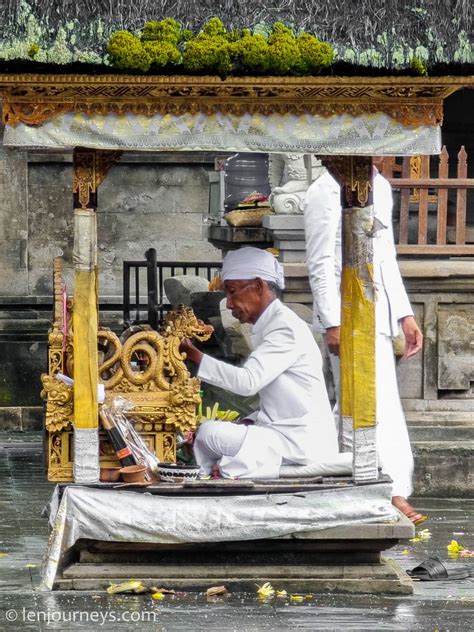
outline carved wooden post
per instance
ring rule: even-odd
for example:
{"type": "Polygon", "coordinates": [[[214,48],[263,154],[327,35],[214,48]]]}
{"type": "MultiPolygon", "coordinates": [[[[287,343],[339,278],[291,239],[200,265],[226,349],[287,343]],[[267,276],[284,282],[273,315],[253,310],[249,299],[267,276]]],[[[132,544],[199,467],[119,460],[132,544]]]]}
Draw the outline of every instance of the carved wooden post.
{"type": "Polygon", "coordinates": [[[74,374],[74,480],[80,482],[99,480],[98,446],[98,404],[97,400],[98,380],[98,361],[97,338],[98,323],[97,256],[97,222],[96,218],[97,198],[97,188],[104,178],[108,169],[120,153],[114,152],[75,148],[73,156],[74,230],[74,293],[73,316],[74,374]]]}
{"type": "MultiPolygon", "coordinates": [[[[376,444],[375,313],[375,290],[373,282],[373,250],[374,216],[372,189],[372,161],[370,157],[343,156],[323,159],[324,163],[341,186],[343,261],[341,292],[341,343],[340,347],[341,369],[341,412],[343,428],[342,438],[354,435],[354,482],[372,481],[378,479],[378,468],[376,444]]],[[[352,445],[341,445],[343,451],[351,450],[352,445]]]]}
{"type": "Polygon", "coordinates": [[[341,293],[342,303],[341,352],[341,409],[343,426],[354,429],[354,478],[356,483],[378,479],[378,467],[376,445],[376,388],[375,365],[375,290],[373,280],[373,245],[374,223],[372,161],[370,157],[350,157],[343,157],[341,168],[341,202],[343,210],[343,264],[341,293]]]}

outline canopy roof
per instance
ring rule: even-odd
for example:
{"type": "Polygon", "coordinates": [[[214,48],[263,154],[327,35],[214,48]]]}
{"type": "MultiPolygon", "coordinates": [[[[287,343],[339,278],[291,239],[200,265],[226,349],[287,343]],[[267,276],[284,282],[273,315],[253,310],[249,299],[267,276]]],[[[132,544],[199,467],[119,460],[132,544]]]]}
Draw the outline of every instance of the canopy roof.
{"type": "Polygon", "coordinates": [[[355,2],[348,0],[333,1],[327,0],[281,0],[269,2],[258,0],[202,0],[193,3],[191,12],[189,0],[141,0],[137,3],[114,0],[10,0],[0,5],[0,59],[31,59],[28,54],[31,45],[36,44],[42,57],[49,63],[63,64],[77,61],[103,63],[107,39],[114,30],[125,29],[136,32],[149,20],[159,20],[170,17],[197,31],[213,16],[220,18],[228,29],[249,28],[262,32],[276,21],[281,21],[298,31],[305,30],[335,46],[337,60],[373,69],[382,68],[388,71],[405,66],[415,54],[432,69],[441,64],[450,64],[452,72],[458,64],[474,64],[473,39],[474,4],[469,0],[362,0],[355,2]]]}
{"type": "Polygon", "coordinates": [[[232,77],[222,80],[216,77],[84,75],[0,75],[0,89],[3,99],[3,120],[6,125],[5,144],[9,146],[52,148],[79,146],[110,149],[177,150],[197,149],[371,155],[434,153],[440,152],[440,125],[442,121],[443,99],[462,86],[474,84],[473,77],[414,78],[410,77],[367,78],[315,77],[304,78],[232,77]]]}

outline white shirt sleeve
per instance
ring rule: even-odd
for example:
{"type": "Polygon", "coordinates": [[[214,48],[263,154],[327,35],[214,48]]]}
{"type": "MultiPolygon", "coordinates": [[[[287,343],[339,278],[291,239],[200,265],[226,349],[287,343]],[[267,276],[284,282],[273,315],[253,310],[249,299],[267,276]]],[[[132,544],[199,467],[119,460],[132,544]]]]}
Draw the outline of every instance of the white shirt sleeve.
{"type": "Polygon", "coordinates": [[[397,256],[393,232],[392,211],[393,204],[392,191],[391,187],[387,180],[379,174],[374,178],[374,195],[377,206],[377,214],[382,220],[387,229],[383,231],[384,237],[381,255],[383,259],[382,273],[384,286],[393,315],[397,321],[406,316],[413,315],[413,310],[402,279],[397,260],[397,256]]]}
{"type": "Polygon", "coordinates": [[[264,339],[246,360],[242,367],[237,367],[204,355],[201,361],[198,373],[198,377],[206,382],[230,391],[238,395],[249,396],[257,394],[291,366],[299,356],[294,334],[288,326],[280,326],[267,334],[264,339]]]}
{"type": "Polygon", "coordinates": [[[310,283],[316,308],[324,328],[339,326],[341,322],[340,293],[340,265],[338,261],[337,252],[340,248],[341,220],[340,189],[334,179],[325,173],[310,187],[306,195],[304,212],[306,245],[306,258],[310,283]]]}

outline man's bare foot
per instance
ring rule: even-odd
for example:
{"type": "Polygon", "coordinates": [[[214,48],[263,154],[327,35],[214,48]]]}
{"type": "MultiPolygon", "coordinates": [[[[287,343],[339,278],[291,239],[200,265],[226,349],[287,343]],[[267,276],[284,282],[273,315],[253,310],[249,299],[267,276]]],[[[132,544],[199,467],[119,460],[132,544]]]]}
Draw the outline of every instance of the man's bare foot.
{"type": "Polygon", "coordinates": [[[429,517],[420,513],[409,503],[408,503],[407,499],[401,496],[392,496],[392,504],[398,509],[416,526],[418,526],[425,522],[429,517]]]}

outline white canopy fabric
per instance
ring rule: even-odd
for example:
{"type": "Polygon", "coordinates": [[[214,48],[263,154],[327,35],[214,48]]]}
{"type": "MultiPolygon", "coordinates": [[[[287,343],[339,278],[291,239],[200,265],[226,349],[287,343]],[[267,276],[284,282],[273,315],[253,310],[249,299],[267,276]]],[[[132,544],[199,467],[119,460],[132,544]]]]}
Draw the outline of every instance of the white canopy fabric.
{"type": "Polygon", "coordinates": [[[339,115],[328,118],[310,114],[246,114],[242,116],[219,113],[208,114],[203,113],[176,115],[158,113],[152,116],[127,114],[89,115],[80,112],[57,114],[40,126],[35,127],[22,124],[5,127],[4,142],[5,147],[36,149],[69,149],[77,146],[99,149],[143,151],[225,151],[283,153],[312,153],[322,155],[423,155],[441,153],[441,127],[424,125],[416,127],[408,127],[382,113],[361,116],[339,115]]]}

